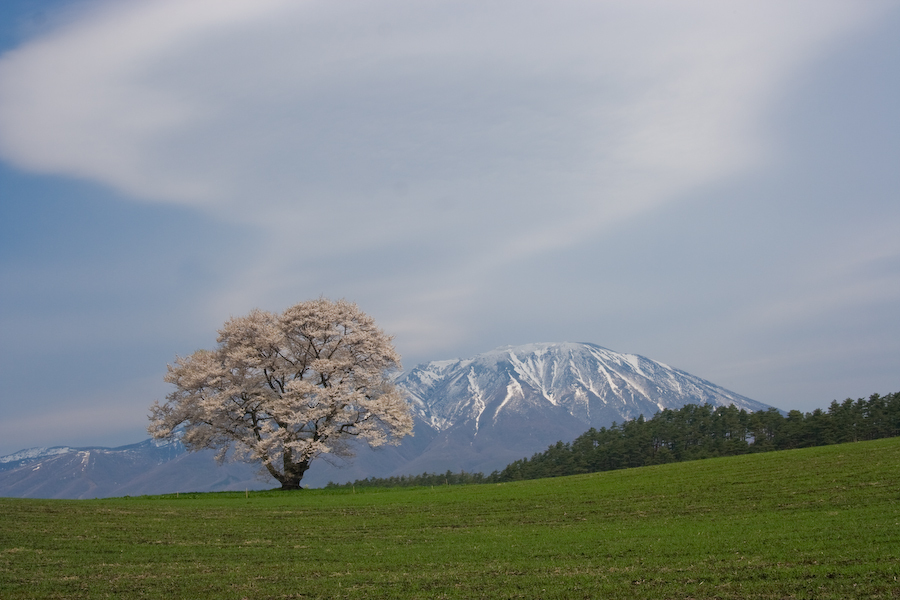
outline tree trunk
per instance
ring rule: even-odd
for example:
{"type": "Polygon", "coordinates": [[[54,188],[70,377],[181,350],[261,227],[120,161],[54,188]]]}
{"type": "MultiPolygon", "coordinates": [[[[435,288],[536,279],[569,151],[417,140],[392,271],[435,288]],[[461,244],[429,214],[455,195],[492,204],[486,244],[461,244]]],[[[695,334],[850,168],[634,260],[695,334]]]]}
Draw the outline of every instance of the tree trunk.
{"type": "Polygon", "coordinates": [[[283,471],[282,476],[278,478],[282,485],[281,490],[292,490],[301,489],[300,483],[305,473],[309,467],[309,460],[301,461],[297,462],[293,461],[290,450],[285,450],[283,458],[283,471]]]}

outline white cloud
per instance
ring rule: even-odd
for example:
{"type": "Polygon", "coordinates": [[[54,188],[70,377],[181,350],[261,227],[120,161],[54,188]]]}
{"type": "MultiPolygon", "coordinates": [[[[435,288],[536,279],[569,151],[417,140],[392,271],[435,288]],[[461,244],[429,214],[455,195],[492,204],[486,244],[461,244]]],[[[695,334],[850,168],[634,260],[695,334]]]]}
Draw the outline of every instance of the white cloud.
{"type": "Polygon", "coordinates": [[[210,195],[212,185],[198,180],[175,182],[152,161],[152,147],[170,142],[173,134],[206,119],[204,107],[185,102],[173,91],[146,79],[161,60],[180,51],[190,51],[190,43],[207,32],[252,23],[253,18],[268,13],[281,2],[265,1],[250,3],[235,0],[211,1],[195,0],[188,2],[169,1],[152,3],[96,3],[81,18],[6,55],[0,64],[0,133],[0,149],[8,160],[27,169],[93,179],[124,190],[136,196],[157,200],[190,201],[210,195]]]}
{"type": "Polygon", "coordinates": [[[221,218],[248,225],[261,240],[258,260],[215,293],[216,312],[233,313],[287,294],[284,273],[291,273],[315,294],[385,287],[407,295],[415,287],[426,291],[413,312],[387,314],[416,348],[435,344],[434,338],[463,337],[483,284],[512,263],[601,234],[625,220],[681,198],[693,188],[763,166],[775,154],[759,121],[774,93],[794,71],[872,18],[879,5],[843,1],[714,3],[706,2],[531,2],[357,3],[213,0],[167,0],[158,2],[98,4],[82,17],[0,58],[0,155],[22,168],[95,180],[142,200],[198,206],[221,218]],[[372,270],[351,283],[335,283],[338,262],[381,251],[403,260],[421,253],[439,256],[440,268],[419,264],[408,270],[372,270]],[[450,316],[441,336],[421,323],[450,316]]]}
{"type": "Polygon", "coordinates": [[[762,151],[752,125],[772,86],[837,32],[851,27],[865,11],[850,3],[782,4],[751,3],[721,7],[704,3],[571,4],[563,7],[535,2],[526,12],[509,3],[412,5],[406,2],[359,4],[265,2],[171,1],[102,5],[80,21],[5,56],[0,67],[0,146],[8,159],[30,169],[92,178],[148,200],[231,202],[242,218],[263,197],[280,211],[300,191],[357,207],[376,197],[379,209],[409,209],[412,202],[380,197],[404,182],[420,194],[471,182],[503,187],[508,176],[540,181],[551,178],[580,190],[612,178],[630,181],[634,172],[664,177],[669,187],[638,191],[628,203],[748,165],[762,151]],[[592,166],[596,178],[571,182],[592,166]]]}

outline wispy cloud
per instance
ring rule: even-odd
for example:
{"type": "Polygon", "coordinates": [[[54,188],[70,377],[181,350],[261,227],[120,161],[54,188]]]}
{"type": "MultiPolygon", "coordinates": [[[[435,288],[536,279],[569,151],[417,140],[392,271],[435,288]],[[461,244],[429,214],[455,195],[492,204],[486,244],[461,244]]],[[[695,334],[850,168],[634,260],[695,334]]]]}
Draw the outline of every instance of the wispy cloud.
{"type": "Polygon", "coordinates": [[[454,200],[464,216],[524,219],[528,229],[545,230],[547,217],[548,193],[557,189],[553,211],[562,221],[588,229],[665,201],[685,187],[755,165],[767,152],[754,122],[773,89],[801,63],[872,12],[844,2],[787,5],[763,3],[717,6],[706,3],[574,3],[570,5],[388,2],[373,4],[268,1],[256,3],[212,1],[99,4],[80,20],[6,55],[0,64],[0,146],[6,159],[29,169],[92,178],[145,200],[204,204],[235,219],[295,225],[308,214],[345,215],[354,233],[364,238],[372,217],[397,216],[403,225],[425,225],[435,212],[422,206],[454,200]],[[511,195],[524,211],[507,211],[511,195]]]}

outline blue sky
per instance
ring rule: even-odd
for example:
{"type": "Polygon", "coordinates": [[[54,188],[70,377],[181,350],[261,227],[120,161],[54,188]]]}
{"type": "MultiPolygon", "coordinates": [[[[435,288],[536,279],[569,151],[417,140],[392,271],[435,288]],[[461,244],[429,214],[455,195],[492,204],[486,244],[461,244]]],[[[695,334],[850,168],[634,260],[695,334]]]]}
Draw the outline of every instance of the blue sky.
{"type": "Polygon", "coordinates": [[[318,296],[353,299],[393,336],[407,368],[428,360],[470,356],[503,345],[547,341],[586,341],[650,357],[781,409],[813,410],[837,399],[900,391],[900,110],[900,3],[823,0],[786,2],[375,2],[171,0],[121,2],[10,0],[0,6],[0,405],[0,455],[39,445],[118,445],[145,439],[147,407],[168,392],[162,378],[173,357],[212,345],[222,321],[256,307],[275,311],[318,296]]]}

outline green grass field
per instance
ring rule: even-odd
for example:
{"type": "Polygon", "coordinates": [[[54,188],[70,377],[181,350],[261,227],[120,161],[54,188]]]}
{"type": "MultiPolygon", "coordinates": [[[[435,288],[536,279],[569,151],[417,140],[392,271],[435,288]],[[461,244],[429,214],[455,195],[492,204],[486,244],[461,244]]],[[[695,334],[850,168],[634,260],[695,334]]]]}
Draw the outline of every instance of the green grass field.
{"type": "Polygon", "coordinates": [[[383,490],[222,493],[80,501],[0,499],[0,598],[249,598],[900,598],[900,438],[861,443],[700,461],[564,478],[490,485],[383,490]]]}

